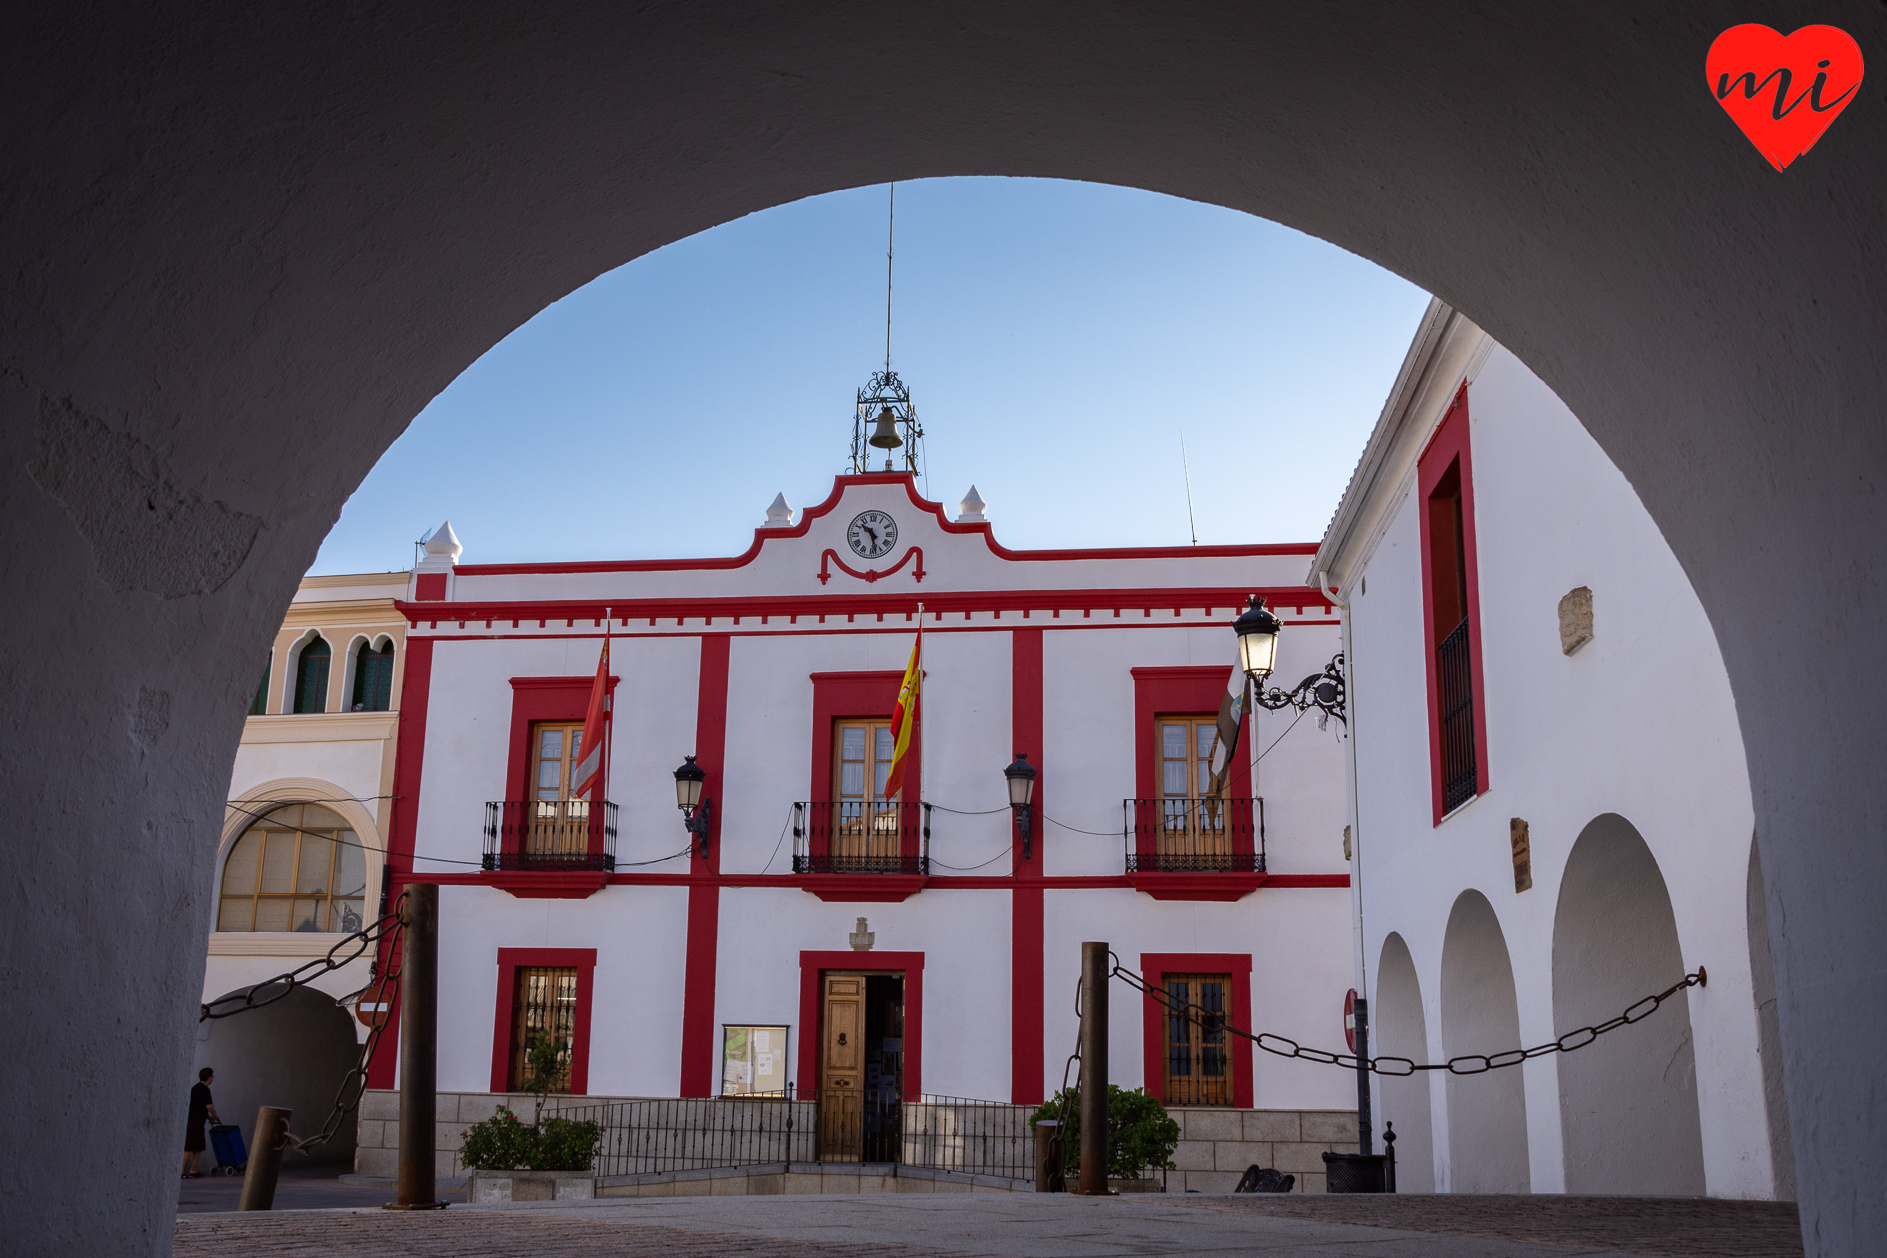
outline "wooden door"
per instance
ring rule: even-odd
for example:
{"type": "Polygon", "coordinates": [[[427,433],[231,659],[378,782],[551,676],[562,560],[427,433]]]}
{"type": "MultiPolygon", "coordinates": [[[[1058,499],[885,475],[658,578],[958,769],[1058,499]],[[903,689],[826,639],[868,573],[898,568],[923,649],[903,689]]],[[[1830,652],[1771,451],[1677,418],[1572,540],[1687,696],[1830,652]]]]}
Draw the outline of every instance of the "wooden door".
{"type": "Polygon", "coordinates": [[[1163,822],[1155,847],[1162,856],[1224,858],[1232,853],[1222,804],[1211,795],[1212,760],[1218,737],[1217,717],[1204,715],[1188,717],[1160,717],[1156,729],[1163,822]]]}
{"type": "Polygon", "coordinates": [[[866,1004],[866,978],[856,974],[825,974],[823,984],[822,1036],[819,1087],[819,1147],[817,1155],[823,1161],[860,1161],[861,1149],[864,1045],[866,1004]]]}
{"type": "Polygon", "coordinates": [[[589,801],[571,798],[573,772],[580,763],[583,722],[542,722],[532,725],[532,764],[530,817],[523,847],[527,855],[548,860],[586,855],[589,850],[589,801]]]}
{"type": "Polygon", "coordinates": [[[834,723],[834,768],[831,855],[851,861],[895,861],[901,854],[899,796],[886,797],[885,790],[895,750],[895,740],[888,720],[845,720],[834,723]]]}

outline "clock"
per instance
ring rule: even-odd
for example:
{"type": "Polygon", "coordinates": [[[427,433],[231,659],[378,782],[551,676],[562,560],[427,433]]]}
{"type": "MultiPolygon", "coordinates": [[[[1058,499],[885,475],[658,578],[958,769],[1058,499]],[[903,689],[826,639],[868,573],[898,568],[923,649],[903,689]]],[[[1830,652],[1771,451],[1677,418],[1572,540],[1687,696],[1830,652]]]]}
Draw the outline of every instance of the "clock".
{"type": "Polygon", "coordinates": [[[853,551],[860,556],[869,559],[876,559],[887,555],[896,543],[898,532],[895,520],[883,511],[868,510],[858,515],[848,526],[847,539],[853,551]]]}

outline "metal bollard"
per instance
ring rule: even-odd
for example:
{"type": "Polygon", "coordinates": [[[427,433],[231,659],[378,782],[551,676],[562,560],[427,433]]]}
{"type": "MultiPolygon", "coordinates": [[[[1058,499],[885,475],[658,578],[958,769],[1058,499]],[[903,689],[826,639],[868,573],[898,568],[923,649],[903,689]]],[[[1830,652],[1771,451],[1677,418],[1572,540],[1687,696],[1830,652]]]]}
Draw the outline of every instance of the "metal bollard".
{"type": "Polygon", "coordinates": [[[1035,1192],[1067,1192],[1061,1145],[1062,1125],[1059,1121],[1045,1120],[1034,1124],[1035,1192]]]}
{"type": "Polygon", "coordinates": [[[402,911],[404,936],[401,971],[400,1122],[398,1161],[398,1200],[389,1209],[442,1209],[447,1203],[436,1200],[436,1098],[438,887],[435,883],[408,885],[402,911]]]}
{"type": "Polygon", "coordinates": [[[1082,979],[1083,1017],[1081,1025],[1080,1111],[1080,1155],[1079,1192],[1084,1195],[1110,1195],[1108,1180],[1108,1002],[1109,948],[1106,942],[1083,942],[1082,947],[1082,979]]]}
{"type": "Polygon", "coordinates": [[[292,1113],[291,1109],[263,1106],[258,1111],[237,1209],[241,1211],[271,1211],[292,1113]]]}

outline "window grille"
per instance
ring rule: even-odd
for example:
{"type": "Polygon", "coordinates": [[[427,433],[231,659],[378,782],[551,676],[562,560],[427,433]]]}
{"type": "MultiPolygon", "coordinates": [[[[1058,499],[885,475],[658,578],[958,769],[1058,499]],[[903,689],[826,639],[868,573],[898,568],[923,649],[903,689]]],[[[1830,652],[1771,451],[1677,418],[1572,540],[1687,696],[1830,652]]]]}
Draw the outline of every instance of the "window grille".
{"type": "Polygon", "coordinates": [[[1478,784],[1468,621],[1464,620],[1437,646],[1436,661],[1437,697],[1440,709],[1441,758],[1445,813],[1476,797],[1478,784]]]}
{"type": "Polygon", "coordinates": [[[1169,1105],[1227,1105],[1231,1104],[1230,1073],[1225,1027],[1230,976],[1223,974],[1168,975],[1163,984],[1175,1011],[1163,1014],[1165,1045],[1165,1079],[1164,1102],[1169,1105]]]}
{"type": "Polygon", "coordinates": [[[390,641],[381,651],[374,651],[368,643],[363,643],[357,653],[353,692],[350,702],[350,711],[390,711],[391,688],[394,659],[394,649],[390,641]]]}
{"type": "Polygon", "coordinates": [[[547,1040],[559,1046],[559,1072],[548,1091],[567,1094],[570,1089],[570,1065],[574,1042],[578,983],[577,967],[519,966],[516,972],[513,1000],[513,1031],[511,1042],[509,1086],[512,1091],[535,1091],[539,1084],[533,1079],[528,1057],[531,1050],[547,1040]]]}
{"type": "Polygon", "coordinates": [[[299,657],[293,711],[298,714],[320,713],[325,711],[332,648],[318,635],[302,649],[299,657]]]}

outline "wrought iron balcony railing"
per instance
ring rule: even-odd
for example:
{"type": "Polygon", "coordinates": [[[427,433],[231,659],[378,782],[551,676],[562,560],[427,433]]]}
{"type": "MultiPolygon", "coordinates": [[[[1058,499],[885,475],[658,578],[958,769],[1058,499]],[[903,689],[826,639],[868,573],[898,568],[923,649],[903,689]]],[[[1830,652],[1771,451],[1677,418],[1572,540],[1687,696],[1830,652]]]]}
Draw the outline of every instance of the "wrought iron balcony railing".
{"type": "Polygon", "coordinates": [[[482,865],[486,871],[614,871],[618,806],[612,802],[526,800],[487,802],[482,865]]]}
{"type": "Polygon", "coordinates": [[[1478,758],[1475,744],[1474,703],[1469,621],[1465,619],[1436,647],[1436,682],[1440,711],[1441,757],[1445,812],[1454,810],[1478,794],[1478,758]]]}
{"type": "Polygon", "coordinates": [[[1176,798],[1122,800],[1126,873],[1266,873],[1263,798],[1196,799],[1176,798]]]}
{"type": "Polygon", "coordinates": [[[849,800],[798,802],[794,804],[793,832],[794,836],[793,868],[795,873],[848,874],[929,874],[929,806],[914,802],[849,800]]]}

